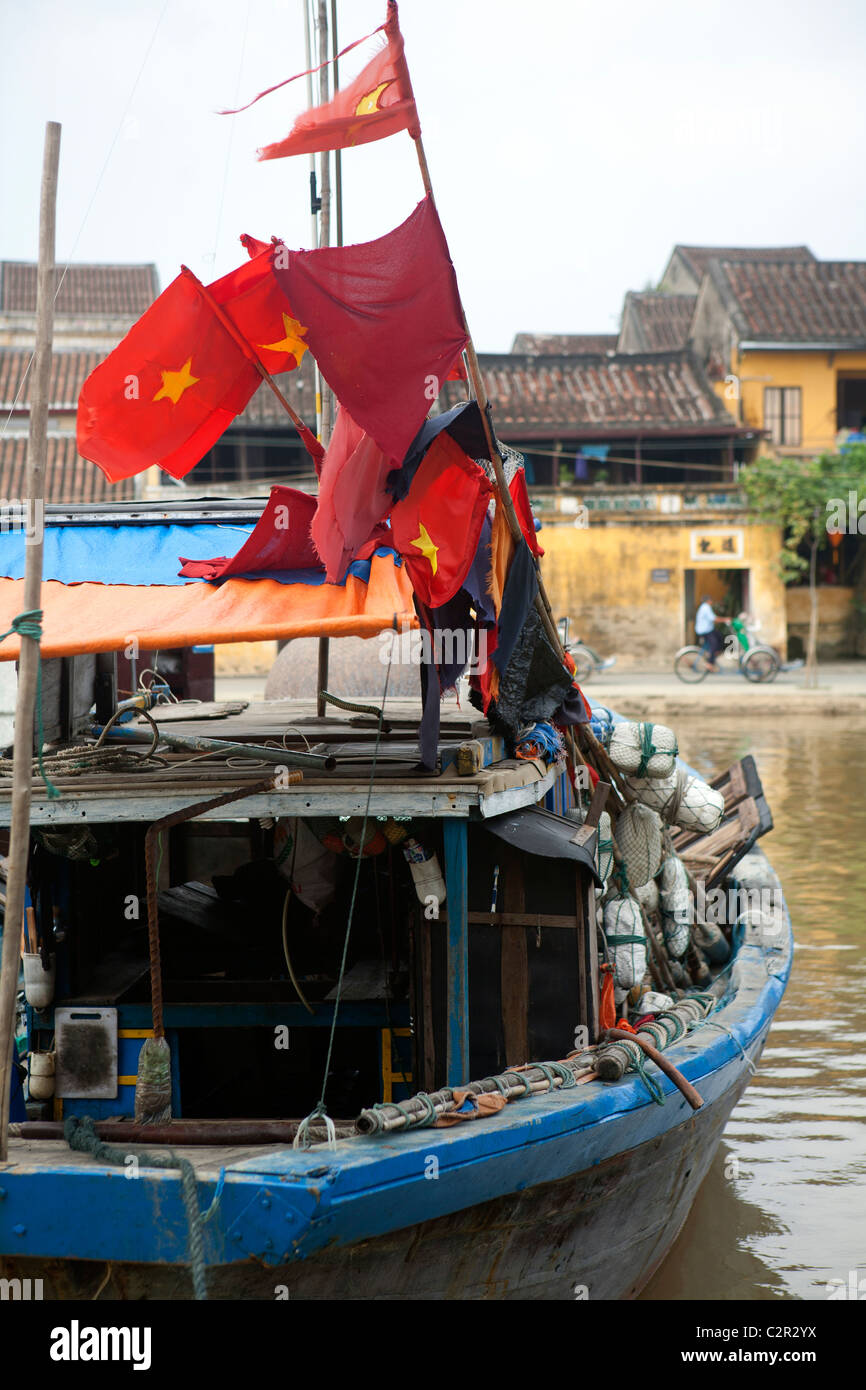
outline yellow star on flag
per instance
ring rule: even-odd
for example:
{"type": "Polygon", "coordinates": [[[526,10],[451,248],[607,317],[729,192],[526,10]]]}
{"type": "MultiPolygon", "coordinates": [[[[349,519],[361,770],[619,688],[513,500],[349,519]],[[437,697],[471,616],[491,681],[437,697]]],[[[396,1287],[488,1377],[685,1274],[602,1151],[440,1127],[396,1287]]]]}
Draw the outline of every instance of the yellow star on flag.
{"type": "Polygon", "coordinates": [[[191,356],[179,371],[161,369],[162,385],[153,398],[154,402],[164,398],[171,400],[173,404],[177,404],[186,390],[200,380],[191,374],[191,356]]]}
{"type": "Polygon", "coordinates": [[[302,340],[308,329],[288,314],[282,313],[284,333],[284,339],[268,344],[257,344],[257,346],[272,352],[286,353],[294,357],[297,365],[308,347],[302,340]]]}
{"type": "Polygon", "coordinates": [[[419,521],[419,536],[409,543],[413,546],[417,547],[430,562],[432,575],[436,574],[438,566],[438,546],[434,544],[424,525],[419,521]]]}
{"type": "Polygon", "coordinates": [[[363,115],[372,114],[380,108],[381,98],[385,90],[390,86],[393,79],[389,79],[361,98],[355,109],[354,115],[363,115]]]}

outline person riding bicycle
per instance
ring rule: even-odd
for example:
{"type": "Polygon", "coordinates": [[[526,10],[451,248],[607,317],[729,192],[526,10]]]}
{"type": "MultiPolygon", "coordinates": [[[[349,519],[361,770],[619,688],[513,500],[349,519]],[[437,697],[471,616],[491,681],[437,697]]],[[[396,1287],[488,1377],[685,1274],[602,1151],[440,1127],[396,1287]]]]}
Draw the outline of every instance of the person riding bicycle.
{"type": "Polygon", "coordinates": [[[726,616],[716,616],[710,596],[704,595],[695,617],[695,632],[704,651],[709,671],[718,672],[716,661],[718,655],[724,646],[724,641],[720,633],[716,632],[716,625],[730,621],[726,616]]]}

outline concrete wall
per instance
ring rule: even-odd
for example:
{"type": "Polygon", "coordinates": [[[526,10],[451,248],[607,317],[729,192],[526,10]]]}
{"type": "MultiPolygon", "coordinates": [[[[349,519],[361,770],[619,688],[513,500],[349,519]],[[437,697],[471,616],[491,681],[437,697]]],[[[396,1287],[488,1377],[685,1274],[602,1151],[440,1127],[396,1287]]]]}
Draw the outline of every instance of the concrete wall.
{"type": "Polygon", "coordinates": [[[592,523],[587,529],[565,524],[545,525],[539,538],[546,552],[541,567],[555,617],[570,616],[572,640],[578,635],[603,655],[617,655],[618,665],[667,667],[685,638],[685,569],[696,570],[696,588],[701,589],[700,571],[735,568],[750,570],[750,609],[761,622],[761,638],[785,651],[786,637],[785,589],[774,568],[780,545],[779,528],[747,525],[740,520],[732,522],[678,522],[592,523]],[[691,534],[713,525],[742,531],[743,556],[702,560],[692,558],[691,534]],[[652,570],[669,569],[668,582],[653,582],[652,570]]]}
{"type": "MultiPolygon", "coordinates": [[[[819,659],[830,660],[852,655],[852,635],[851,626],[853,589],[845,586],[818,586],[818,612],[819,620],[817,650],[819,659]]],[[[797,586],[786,589],[786,605],[789,637],[797,637],[802,641],[804,653],[807,642],[811,606],[808,586],[797,586]]]]}

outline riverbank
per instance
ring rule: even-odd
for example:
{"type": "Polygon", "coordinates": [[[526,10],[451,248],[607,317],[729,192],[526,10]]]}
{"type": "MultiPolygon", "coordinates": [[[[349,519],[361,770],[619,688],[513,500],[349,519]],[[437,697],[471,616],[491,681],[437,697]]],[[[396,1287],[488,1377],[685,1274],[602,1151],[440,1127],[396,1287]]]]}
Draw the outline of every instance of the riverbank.
{"type": "Polygon", "coordinates": [[[803,669],[780,673],[773,682],[754,684],[733,669],[723,670],[692,686],[681,682],[672,671],[618,671],[614,668],[593,675],[583,688],[591,699],[611,706],[623,715],[661,720],[698,713],[703,717],[775,718],[794,715],[866,716],[866,661],[829,663],[819,666],[817,688],[806,688],[803,669]]]}
{"type": "MultiPolygon", "coordinates": [[[[821,714],[850,717],[859,715],[866,717],[866,661],[829,663],[819,666],[817,689],[805,688],[803,669],[780,673],[772,683],[754,684],[734,670],[723,670],[695,685],[687,685],[677,679],[672,670],[638,671],[619,671],[615,668],[593,675],[584,687],[591,700],[609,705],[625,716],[662,721],[696,713],[708,717],[767,718],[821,714]]],[[[228,676],[216,679],[216,699],[263,700],[265,677],[228,676]]]]}

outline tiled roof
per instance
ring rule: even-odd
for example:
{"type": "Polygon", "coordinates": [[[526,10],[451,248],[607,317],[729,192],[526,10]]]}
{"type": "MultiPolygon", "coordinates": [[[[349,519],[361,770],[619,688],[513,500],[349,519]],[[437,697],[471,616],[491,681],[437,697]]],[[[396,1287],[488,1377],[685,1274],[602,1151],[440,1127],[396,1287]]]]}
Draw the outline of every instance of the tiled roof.
{"type": "Polygon", "coordinates": [[[798,343],[813,342],[830,345],[866,345],[866,262],[847,262],[755,263],[744,260],[728,260],[711,263],[710,274],[730,312],[740,340],[798,343]]]}
{"type": "MultiPolygon", "coordinates": [[[[136,318],[143,314],[160,292],[156,266],[152,264],[130,265],[105,264],[99,265],[72,264],[67,269],[57,266],[56,279],[60,289],[55,301],[55,314],[62,315],[136,318]]],[[[37,268],[35,263],[5,261],[0,263],[0,313],[35,313],[37,268]]]]}
{"type": "MultiPolygon", "coordinates": [[[[80,391],[86,378],[104,358],[105,353],[70,350],[53,353],[49,409],[55,411],[76,411],[80,391]]],[[[14,405],[16,410],[24,410],[29,406],[33,377],[32,354],[28,349],[0,349],[0,411],[7,415],[14,405]]]]}
{"type": "Polygon", "coordinates": [[[768,261],[801,262],[815,261],[815,257],[807,246],[757,248],[703,247],[676,245],[673,254],[678,254],[688,265],[698,282],[707,271],[712,260],[768,261]]]}
{"type": "MultiPolygon", "coordinates": [[[[274,377],[275,382],[290,405],[314,433],[316,429],[316,416],[314,378],[314,361],[308,351],[303,357],[299,369],[274,377]]],[[[262,428],[284,427],[293,432],[294,428],[282,406],[266,383],[262,382],[244,410],[234,423],[235,427],[262,428]]]]}
{"type": "Polygon", "coordinates": [[[521,332],[516,335],[511,349],[512,353],[523,353],[533,355],[594,355],[617,349],[617,334],[555,334],[545,333],[537,334],[521,332]]]}
{"type": "Polygon", "coordinates": [[[652,352],[677,349],[685,346],[697,296],[656,292],[630,292],[626,294],[623,318],[624,327],[629,317],[629,341],[634,343],[633,351],[652,352]]]}
{"type": "MultiPolygon", "coordinates": [[[[647,354],[622,354],[592,358],[554,357],[511,354],[481,355],[480,360],[498,432],[503,439],[522,439],[626,437],[630,435],[728,435],[741,432],[689,351],[647,354]]],[[[444,410],[466,396],[464,384],[448,381],[439,398],[444,410]]]]}
{"type": "MultiPolygon", "coordinates": [[[[134,482],[131,478],[110,484],[100,469],[77,454],[75,436],[71,434],[49,434],[47,445],[47,461],[44,484],[45,502],[108,502],[130,500],[134,495],[134,482]]],[[[26,491],[26,464],[28,441],[26,434],[0,436],[0,498],[7,500],[23,498],[26,491]]]]}

